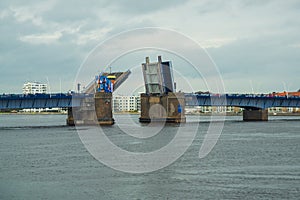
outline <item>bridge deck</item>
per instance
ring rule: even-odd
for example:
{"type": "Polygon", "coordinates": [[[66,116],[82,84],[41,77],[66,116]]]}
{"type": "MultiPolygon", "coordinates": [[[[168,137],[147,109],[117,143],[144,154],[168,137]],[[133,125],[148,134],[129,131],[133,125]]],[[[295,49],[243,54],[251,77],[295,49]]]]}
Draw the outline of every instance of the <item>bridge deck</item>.
{"type": "MultiPolygon", "coordinates": [[[[185,94],[186,106],[233,106],[245,108],[259,108],[264,109],[272,107],[300,107],[300,97],[270,97],[266,95],[232,94],[221,95],[211,94],[185,94]]],[[[18,94],[0,95],[0,109],[20,109],[43,108],[58,108],[79,107],[81,104],[83,99],[93,98],[93,94],[64,94],[60,93],[58,94],[40,94],[30,95],[18,94]]]]}
{"type": "MultiPolygon", "coordinates": [[[[128,78],[131,73],[131,71],[129,70],[125,72],[103,73],[102,74],[102,75],[107,76],[111,75],[116,76],[116,78],[114,86],[114,90],[115,90],[128,78]]],[[[92,80],[88,85],[84,91],[84,93],[93,94],[94,94],[96,89],[97,85],[95,81],[96,80],[92,80]]]]}
{"type": "Polygon", "coordinates": [[[58,94],[38,94],[32,95],[16,94],[0,95],[0,109],[22,109],[43,108],[61,108],[76,107],[80,106],[81,100],[90,96],[92,95],[80,94],[66,94],[60,93],[58,94]]]}
{"type": "Polygon", "coordinates": [[[287,97],[275,96],[262,95],[242,94],[227,94],[223,95],[213,94],[185,94],[186,100],[186,106],[233,106],[245,108],[257,108],[264,109],[274,107],[300,107],[300,97],[294,96],[287,97]]]}

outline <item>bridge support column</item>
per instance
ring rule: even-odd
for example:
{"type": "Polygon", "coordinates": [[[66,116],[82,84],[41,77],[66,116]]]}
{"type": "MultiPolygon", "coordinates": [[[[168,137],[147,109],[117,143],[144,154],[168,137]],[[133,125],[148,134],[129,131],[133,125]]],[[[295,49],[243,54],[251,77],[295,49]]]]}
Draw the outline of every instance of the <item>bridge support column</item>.
{"type": "Polygon", "coordinates": [[[243,120],[246,121],[268,121],[268,109],[263,109],[254,108],[250,109],[244,109],[243,114],[243,120]]]}
{"type": "Polygon", "coordinates": [[[66,123],[68,126],[74,126],[75,125],[75,121],[73,115],[73,108],[71,107],[69,107],[67,112],[67,116],[66,123]]]}
{"type": "Polygon", "coordinates": [[[141,115],[139,119],[140,122],[148,123],[153,122],[158,122],[179,123],[186,122],[185,111],[185,98],[183,93],[167,93],[169,94],[157,95],[153,95],[141,94],[141,115]]]}
{"type": "Polygon", "coordinates": [[[114,121],[112,113],[112,93],[98,92],[96,92],[94,97],[95,103],[95,108],[97,119],[99,125],[113,125],[114,123],[114,121]]]}

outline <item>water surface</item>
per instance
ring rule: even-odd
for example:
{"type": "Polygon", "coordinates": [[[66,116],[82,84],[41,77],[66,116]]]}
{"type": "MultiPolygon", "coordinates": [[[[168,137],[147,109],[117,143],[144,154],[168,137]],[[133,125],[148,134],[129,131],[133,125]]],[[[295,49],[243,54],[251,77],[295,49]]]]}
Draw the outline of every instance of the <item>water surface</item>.
{"type": "MultiPolygon", "coordinates": [[[[66,115],[0,115],[0,199],[140,199],[300,199],[300,117],[270,117],[270,122],[242,122],[240,117],[228,117],[219,141],[211,153],[203,159],[198,158],[199,149],[209,124],[210,117],[202,117],[188,116],[188,122],[185,126],[193,127],[199,125],[196,138],[185,154],[170,166],[154,172],[143,174],[133,174],[116,171],[104,165],[92,157],[81,142],[75,128],[65,126],[66,115]]],[[[139,139],[126,135],[116,126],[104,128],[106,133],[113,142],[121,147],[130,151],[148,151],[157,149],[167,144],[174,136],[178,127],[174,125],[167,126],[157,135],[148,139],[139,139]]],[[[138,124],[138,115],[131,115],[132,120],[136,122],[132,129],[142,125],[138,124]]],[[[126,123],[126,116],[116,116],[118,123],[126,123]]],[[[81,127],[89,130],[93,127],[81,127]]]]}

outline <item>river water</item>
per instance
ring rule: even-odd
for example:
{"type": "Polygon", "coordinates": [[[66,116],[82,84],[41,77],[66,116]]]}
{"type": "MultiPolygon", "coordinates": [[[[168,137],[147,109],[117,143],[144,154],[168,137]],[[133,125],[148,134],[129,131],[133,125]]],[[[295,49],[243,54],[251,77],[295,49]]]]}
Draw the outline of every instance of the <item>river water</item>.
{"type": "MultiPolygon", "coordinates": [[[[216,145],[207,157],[202,159],[198,157],[200,147],[209,125],[210,117],[202,117],[188,116],[185,126],[190,127],[197,126],[197,135],[185,153],[172,164],[162,169],[150,173],[134,174],[114,170],[95,159],[88,151],[82,143],[75,127],[65,126],[66,115],[0,115],[0,199],[119,199],[300,199],[300,117],[271,117],[269,122],[242,122],[240,117],[227,117],[222,133],[216,145]]],[[[178,127],[174,125],[168,125],[161,130],[159,134],[149,139],[141,139],[130,137],[122,133],[118,125],[111,127],[104,127],[106,133],[112,142],[124,149],[131,151],[152,151],[163,146],[172,140],[178,127]]],[[[128,116],[118,115],[116,119],[119,124],[127,125],[128,130],[140,128],[137,115],[129,116],[135,123],[131,125],[125,123],[128,116]]],[[[93,127],[79,127],[83,130],[93,129],[93,127]]]]}

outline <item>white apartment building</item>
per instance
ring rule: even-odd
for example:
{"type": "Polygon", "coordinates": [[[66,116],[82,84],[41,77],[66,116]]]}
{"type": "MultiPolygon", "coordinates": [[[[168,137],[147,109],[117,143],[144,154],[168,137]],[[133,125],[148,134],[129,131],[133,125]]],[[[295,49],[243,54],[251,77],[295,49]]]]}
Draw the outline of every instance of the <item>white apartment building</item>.
{"type": "MultiPolygon", "coordinates": [[[[45,84],[37,82],[28,82],[23,85],[23,94],[43,94],[47,93],[47,84],[45,84]]],[[[47,109],[38,108],[40,109],[33,108],[35,109],[24,109],[21,111],[26,112],[40,112],[45,110],[47,109]]]]}
{"type": "Polygon", "coordinates": [[[37,93],[41,94],[45,94],[47,91],[47,84],[45,84],[37,82],[28,82],[23,85],[23,94],[37,94],[37,93]]]}
{"type": "Polygon", "coordinates": [[[237,113],[242,112],[242,108],[237,107],[233,107],[229,106],[228,107],[220,106],[191,106],[193,107],[185,106],[186,114],[201,113],[237,113]]]}
{"type": "Polygon", "coordinates": [[[119,96],[115,95],[117,96],[113,96],[113,111],[116,112],[136,111],[140,111],[140,96],[119,96]]]}

